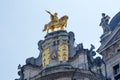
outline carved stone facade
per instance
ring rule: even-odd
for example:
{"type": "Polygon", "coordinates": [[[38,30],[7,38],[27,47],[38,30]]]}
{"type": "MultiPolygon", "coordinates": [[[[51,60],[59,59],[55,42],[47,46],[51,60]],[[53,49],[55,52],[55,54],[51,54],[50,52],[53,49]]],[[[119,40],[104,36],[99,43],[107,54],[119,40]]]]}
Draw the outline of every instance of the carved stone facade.
{"type": "Polygon", "coordinates": [[[109,30],[105,30],[105,28],[104,27],[104,32],[102,36],[100,37],[101,41],[101,45],[98,49],[97,52],[103,56],[102,59],[100,57],[94,58],[93,58],[96,54],[95,50],[94,52],[94,47],[92,44],[90,49],[86,49],[84,48],[82,43],[81,43],[76,46],[74,45],[75,41],[75,37],[74,32],[68,32],[65,30],[60,30],[49,33],[45,36],[44,40],[40,40],[38,43],[38,48],[40,52],[38,57],[36,58],[33,57],[26,59],[26,63],[25,65],[21,67],[20,65],[18,68],[19,69],[18,76],[19,74],[20,78],[15,80],[120,80],[120,11],[119,13],[115,15],[109,23],[108,22],[109,19],[107,17],[107,23],[105,22],[106,25],[103,25],[101,19],[101,26],[109,28],[109,30]]]}
{"type": "Polygon", "coordinates": [[[64,30],[58,30],[60,31],[55,32],[57,31],[47,34],[45,37],[45,39],[41,45],[42,45],[42,63],[43,67],[56,65],[62,63],[60,62],[64,62],[68,61],[68,55],[69,49],[68,51],[69,41],[69,37],[68,33],[64,30]]]}
{"type": "Polygon", "coordinates": [[[101,38],[101,45],[97,51],[99,53],[103,56],[104,65],[103,63],[102,68],[102,72],[104,75],[105,76],[109,79],[107,80],[120,80],[120,12],[114,16],[108,25],[109,25],[109,27],[111,30],[111,32],[103,38],[101,38]]]}
{"type": "Polygon", "coordinates": [[[44,40],[40,40],[38,43],[38,49],[40,50],[40,54],[39,54],[38,58],[31,57],[31,58],[26,59],[26,64],[20,68],[23,70],[23,79],[16,79],[19,80],[71,80],[75,79],[80,80],[105,80],[105,77],[98,71],[101,69],[97,69],[97,67],[101,67],[95,64],[95,59],[92,57],[96,54],[94,50],[94,46],[92,44],[90,49],[84,49],[82,43],[77,45],[77,46],[74,45],[75,39],[74,33],[72,32],[68,32],[64,30],[60,30],[53,32],[49,33],[46,35],[44,40]]]}

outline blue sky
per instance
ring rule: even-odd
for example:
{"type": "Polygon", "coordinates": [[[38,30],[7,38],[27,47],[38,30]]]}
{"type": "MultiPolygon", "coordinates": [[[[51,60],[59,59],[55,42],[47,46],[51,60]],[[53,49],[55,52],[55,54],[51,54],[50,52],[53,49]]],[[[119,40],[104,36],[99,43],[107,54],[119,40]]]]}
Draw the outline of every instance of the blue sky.
{"type": "Polygon", "coordinates": [[[35,57],[37,57],[39,53],[37,44],[39,40],[43,39],[46,34],[46,32],[42,32],[44,25],[50,21],[50,16],[44,10],[48,10],[52,12],[52,13],[56,12],[58,13],[58,17],[60,17],[64,15],[68,15],[69,17],[68,24],[66,29],[69,33],[69,31],[73,31],[75,33],[76,43],[76,44],[81,43],[83,43],[85,48],[90,48],[90,44],[94,44],[96,46],[96,50],[100,45],[99,41],[101,40],[99,38],[102,34],[102,29],[99,25],[101,17],[101,13],[105,12],[107,14],[112,18],[116,13],[120,11],[120,4],[119,6],[120,1],[118,0],[0,0],[0,55],[0,65],[1,63],[0,70],[1,80],[13,80],[18,77],[17,72],[17,68],[18,64],[20,64],[24,65],[25,63],[26,58],[34,56],[35,57]]]}

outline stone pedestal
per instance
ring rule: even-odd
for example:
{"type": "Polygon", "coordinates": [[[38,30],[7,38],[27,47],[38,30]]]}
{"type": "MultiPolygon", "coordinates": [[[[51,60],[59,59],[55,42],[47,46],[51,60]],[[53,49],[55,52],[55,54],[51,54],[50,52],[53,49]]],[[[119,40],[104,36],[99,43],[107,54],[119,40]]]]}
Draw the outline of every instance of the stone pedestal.
{"type": "Polygon", "coordinates": [[[54,31],[56,32],[49,33],[45,36],[45,40],[43,40],[42,45],[42,61],[43,67],[50,66],[54,66],[60,64],[62,62],[68,61],[68,54],[69,52],[68,47],[69,37],[67,31],[63,30],[58,30],[60,31],[54,31]]]}

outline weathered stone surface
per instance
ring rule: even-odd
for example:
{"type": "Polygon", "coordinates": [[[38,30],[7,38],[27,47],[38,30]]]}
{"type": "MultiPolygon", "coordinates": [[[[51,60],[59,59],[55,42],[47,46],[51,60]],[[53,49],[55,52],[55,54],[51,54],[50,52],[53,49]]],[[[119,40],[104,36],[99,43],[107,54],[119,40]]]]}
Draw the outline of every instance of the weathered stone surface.
{"type": "Polygon", "coordinates": [[[101,39],[101,45],[98,49],[97,51],[101,54],[102,54],[103,58],[103,60],[105,64],[103,64],[101,68],[102,70],[102,72],[104,75],[105,76],[110,80],[117,80],[119,79],[115,79],[116,74],[115,76],[113,67],[119,64],[120,64],[120,27],[119,22],[120,24],[119,19],[120,19],[118,15],[120,14],[119,12],[116,16],[115,14],[115,18],[114,16],[112,20],[111,19],[110,25],[109,25],[112,31],[107,37],[104,37],[104,39],[101,39]]]}

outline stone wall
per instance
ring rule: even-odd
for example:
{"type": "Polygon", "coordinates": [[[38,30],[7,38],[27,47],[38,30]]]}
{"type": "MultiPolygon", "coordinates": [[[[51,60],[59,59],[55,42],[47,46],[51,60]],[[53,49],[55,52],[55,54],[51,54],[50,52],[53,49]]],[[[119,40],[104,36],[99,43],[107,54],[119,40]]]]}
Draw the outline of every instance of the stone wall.
{"type": "MultiPolygon", "coordinates": [[[[118,41],[116,42],[114,41],[113,43],[115,44],[113,44],[109,47],[103,51],[102,51],[103,59],[106,65],[107,77],[113,80],[114,80],[114,74],[113,74],[114,72],[113,72],[113,67],[116,65],[120,63],[120,41],[118,41]],[[114,42],[115,42],[115,43],[114,42]]],[[[106,74],[105,74],[105,65],[103,64],[101,68],[102,68],[102,72],[104,76],[106,76],[106,74]]]]}
{"type": "Polygon", "coordinates": [[[113,57],[109,60],[106,62],[107,68],[108,77],[109,77],[113,80],[115,80],[113,78],[114,76],[113,71],[113,67],[118,64],[120,63],[120,53],[116,53],[118,54],[114,55],[114,57],[113,57]]]}
{"type": "Polygon", "coordinates": [[[82,69],[88,69],[88,62],[86,53],[82,53],[78,54],[76,59],[74,59],[71,63],[72,66],[82,69]]]}
{"type": "Polygon", "coordinates": [[[25,79],[29,80],[30,78],[35,76],[39,74],[37,73],[40,73],[41,69],[40,71],[40,68],[38,68],[30,66],[25,66],[24,69],[24,73],[23,71],[24,75],[24,79],[25,79]]]}

